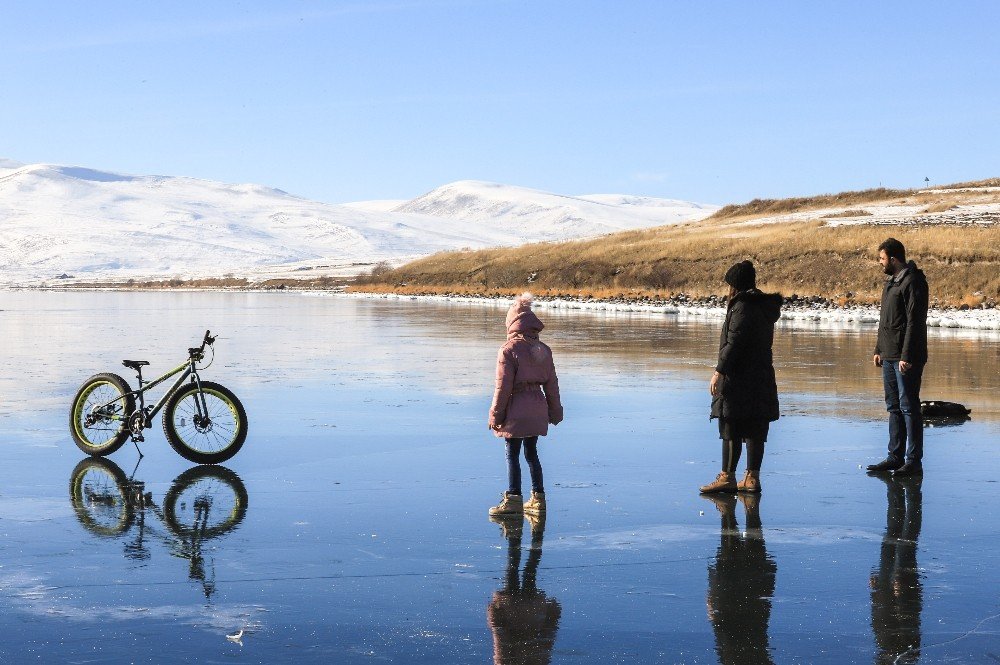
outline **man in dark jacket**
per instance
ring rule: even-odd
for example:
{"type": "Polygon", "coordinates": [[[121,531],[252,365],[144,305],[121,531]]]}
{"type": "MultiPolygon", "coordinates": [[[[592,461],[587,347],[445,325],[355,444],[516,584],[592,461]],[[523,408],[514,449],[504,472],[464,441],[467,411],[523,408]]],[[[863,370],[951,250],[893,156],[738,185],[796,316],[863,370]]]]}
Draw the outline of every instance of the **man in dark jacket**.
{"type": "Polygon", "coordinates": [[[923,431],[919,393],[923,370],[927,360],[927,345],[926,322],[928,306],[928,286],[924,274],[912,260],[907,263],[904,246],[897,239],[889,238],[879,246],[879,262],[888,277],[883,290],[878,335],[873,357],[874,365],[882,368],[885,399],[889,417],[888,457],[882,461],[868,466],[870,472],[892,472],[896,477],[922,475],[923,431]]]}

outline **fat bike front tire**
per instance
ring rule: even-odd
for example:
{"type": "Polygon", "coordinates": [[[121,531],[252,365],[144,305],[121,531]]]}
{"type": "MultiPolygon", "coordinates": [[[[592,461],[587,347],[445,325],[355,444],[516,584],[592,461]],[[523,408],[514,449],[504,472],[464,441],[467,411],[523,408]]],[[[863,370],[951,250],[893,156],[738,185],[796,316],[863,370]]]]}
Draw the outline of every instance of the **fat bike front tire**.
{"type": "Polygon", "coordinates": [[[105,456],[117,451],[129,438],[128,417],[135,409],[135,400],[127,381],[120,376],[112,373],[100,373],[89,378],[76,393],[70,410],[69,421],[71,435],[77,447],[87,454],[93,456],[105,456]]]}
{"type": "Polygon", "coordinates": [[[201,381],[201,391],[195,383],[186,384],[172,395],[164,407],[163,428],[167,439],[173,449],[185,459],[200,464],[216,464],[230,459],[240,450],[246,439],[248,430],[248,421],[244,407],[236,396],[228,389],[217,383],[201,381]],[[203,395],[209,420],[204,420],[202,410],[198,408],[203,395]]]}
{"type": "Polygon", "coordinates": [[[220,536],[233,530],[245,519],[248,506],[248,493],[242,481],[236,473],[222,465],[201,465],[189,469],[176,478],[165,496],[163,504],[163,519],[172,533],[186,542],[199,542],[220,536]]]}

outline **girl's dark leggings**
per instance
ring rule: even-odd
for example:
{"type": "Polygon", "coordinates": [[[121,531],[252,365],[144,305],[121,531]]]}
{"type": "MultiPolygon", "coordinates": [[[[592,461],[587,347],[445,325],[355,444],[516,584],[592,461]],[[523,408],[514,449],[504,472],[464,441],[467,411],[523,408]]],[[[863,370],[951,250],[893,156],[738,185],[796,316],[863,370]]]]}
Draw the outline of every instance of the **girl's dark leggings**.
{"type": "Polygon", "coordinates": [[[538,436],[522,438],[506,438],[506,456],[507,460],[509,485],[508,493],[521,495],[521,485],[520,452],[523,445],[525,459],[528,464],[533,492],[543,493],[543,473],[537,450],[538,436]]]}
{"type": "MultiPolygon", "coordinates": [[[[742,450],[741,441],[722,439],[723,457],[723,470],[732,473],[736,472],[737,465],[740,459],[742,450]]],[[[747,462],[747,470],[756,471],[760,470],[764,453],[764,442],[754,439],[747,438],[746,445],[748,457],[747,462]]]]}

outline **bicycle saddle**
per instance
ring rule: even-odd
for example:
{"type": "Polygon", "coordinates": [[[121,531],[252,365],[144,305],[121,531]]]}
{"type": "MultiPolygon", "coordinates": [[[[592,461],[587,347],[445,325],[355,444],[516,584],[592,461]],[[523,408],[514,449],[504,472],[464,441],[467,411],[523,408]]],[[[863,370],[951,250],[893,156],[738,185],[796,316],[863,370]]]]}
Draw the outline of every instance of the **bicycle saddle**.
{"type": "Polygon", "coordinates": [[[149,365],[150,363],[148,361],[136,360],[123,360],[122,363],[125,366],[134,370],[139,371],[140,367],[149,365]]]}

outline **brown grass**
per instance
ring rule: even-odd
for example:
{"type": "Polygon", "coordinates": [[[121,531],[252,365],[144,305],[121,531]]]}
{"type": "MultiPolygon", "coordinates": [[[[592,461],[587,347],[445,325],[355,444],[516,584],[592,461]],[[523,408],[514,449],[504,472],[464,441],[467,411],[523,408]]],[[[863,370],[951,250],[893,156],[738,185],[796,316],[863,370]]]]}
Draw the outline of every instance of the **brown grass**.
{"type": "Polygon", "coordinates": [[[828,227],[817,221],[741,228],[737,235],[728,227],[694,225],[630,231],[583,241],[533,244],[515,248],[439,253],[377,276],[359,280],[358,290],[374,290],[508,294],[527,288],[542,294],[642,297],[667,296],[680,293],[702,296],[724,292],[722,276],[732,263],[749,257],[756,264],[761,288],[792,294],[823,296],[832,299],[850,292],[852,302],[878,302],[883,277],[876,262],[876,246],[889,235],[899,238],[930,279],[932,298],[943,304],[959,304],[966,294],[977,291],[994,300],[1000,297],[1000,227],[879,227],[864,225],[828,227]]]}
{"type": "Polygon", "coordinates": [[[957,208],[958,206],[950,201],[941,201],[928,206],[921,211],[924,213],[937,213],[946,212],[957,208]]]}
{"type": "Polygon", "coordinates": [[[933,189],[950,189],[971,188],[994,187],[1000,187],[1000,178],[989,178],[981,180],[957,183],[933,187],[933,189]]]}
{"type": "Polygon", "coordinates": [[[986,298],[981,294],[977,293],[977,294],[966,295],[961,299],[960,304],[967,306],[970,308],[976,308],[981,306],[985,302],[986,298]]]}
{"type": "Polygon", "coordinates": [[[913,194],[915,190],[901,190],[882,188],[876,188],[867,190],[843,192],[836,194],[826,194],[809,197],[778,199],[756,199],[744,204],[732,204],[724,206],[708,219],[713,220],[721,220],[739,217],[748,217],[791,213],[832,207],[855,206],[860,204],[898,199],[913,194]]]}
{"type": "Polygon", "coordinates": [[[824,215],[821,217],[825,219],[846,218],[850,218],[867,216],[871,216],[873,214],[863,209],[849,209],[838,212],[824,215]]]}

